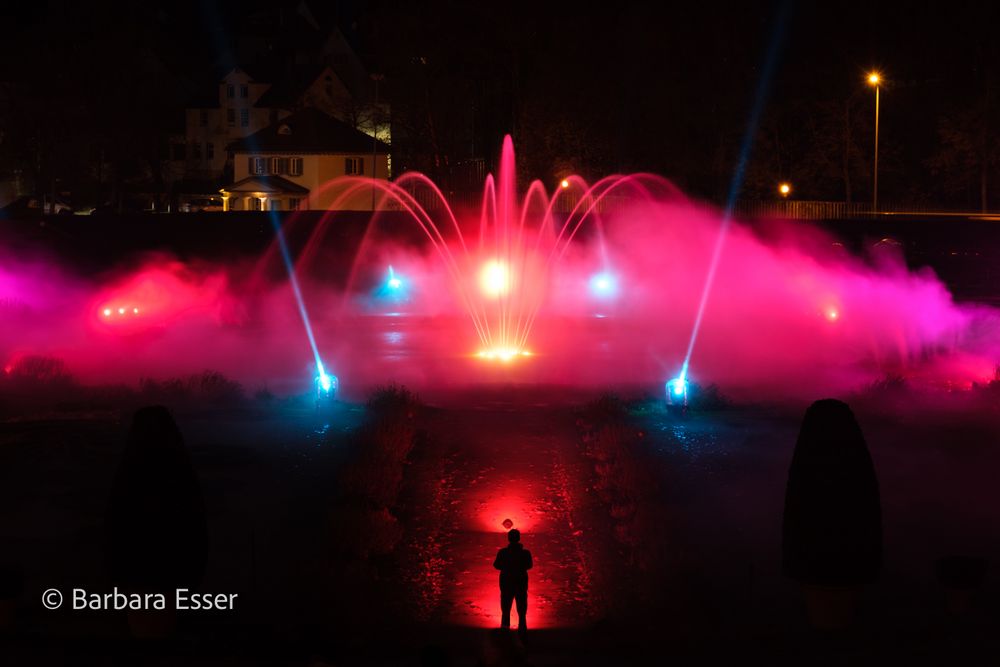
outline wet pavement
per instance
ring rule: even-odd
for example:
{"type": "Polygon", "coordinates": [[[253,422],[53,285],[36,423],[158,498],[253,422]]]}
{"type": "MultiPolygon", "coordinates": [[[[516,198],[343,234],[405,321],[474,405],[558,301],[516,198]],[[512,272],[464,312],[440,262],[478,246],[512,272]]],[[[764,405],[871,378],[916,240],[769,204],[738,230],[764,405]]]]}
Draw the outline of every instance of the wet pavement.
{"type": "Polygon", "coordinates": [[[583,624],[595,616],[595,603],[588,550],[579,516],[586,501],[585,474],[581,474],[573,418],[568,411],[545,409],[508,409],[492,404],[481,409],[458,411],[432,411],[426,422],[432,449],[410,471],[426,500],[425,509],[415,517],[418,537],[411,546],[418,555],[408,577],[416,597],[421,620],[459,626],[497,627],[500,621],[498,573],[491,565],[498,549],[506,546],[505,518],[523,533],[522,542],[533,553],[534,567],[530,574],[528,624],[531,628],[569,627],[583,624]]]}

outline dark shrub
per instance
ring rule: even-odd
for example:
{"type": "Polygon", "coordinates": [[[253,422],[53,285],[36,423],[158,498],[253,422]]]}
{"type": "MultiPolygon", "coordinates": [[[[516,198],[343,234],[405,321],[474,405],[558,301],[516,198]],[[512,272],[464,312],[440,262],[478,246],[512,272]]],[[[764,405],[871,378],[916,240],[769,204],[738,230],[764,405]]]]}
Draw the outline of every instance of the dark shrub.
{"type": "Polygon", "coordinates": [[[202,373],[183,377],[160,380],[145,378],[140,380],[140,394],[145,401],[163,403],[173,406],[196,407],[229,407],[242,404],[245,400],[245,395],[241,385],[218,372],[207,370],[202,373]]]}
{"type": "Polygon", "coordinates": [[[168,411],[160,405],[138,409],[133,418],[123,459],[115,478],[106,523],[106,555],[113,583],[130,589],[160,591],[197,585],[204,572],[207,556],[207,525],[201,487],[191,464],[179,429],[168,411]]]}
{"type": "Polygon", "coordinates": [[[402,538],[402,527],[396,517],[386,508],[375,509],[358,505],[352,504],[335,508],[331,514],[334,533],[343,536],[351,536],[351,539],[340,541],[340,555],[349,559],[363,561],[375,556],[382,556],[392,552],[402,538]]]}
{"type": "Polygon", "coordinates": [[[385,386],[376,388],[368,399],[366,408],[371,412],[382,417],[398,416],[412,419],[420,405],[419,397],[404,386],[393,384],[385,386]]]}
{"type": "Polygon", "coordinates": [[[800,583],[824,586],[855,586],[873,581],[880,571],[882,556],[881,510],[877,478],[863,434],[850,408],[843,402],[828,399],[815,402],[805,414],[790,467],[786,492],[783,529],[783,573],[800,583]]]}
{"type": "Polygon", "coordinates": [[[987,571],[987,560],[980,558],[961,556],[949,556],[935,561],[935,573],[938,580],[944,587],[960,590],[973,590],[982,586],[985,580],[987,571]]]}

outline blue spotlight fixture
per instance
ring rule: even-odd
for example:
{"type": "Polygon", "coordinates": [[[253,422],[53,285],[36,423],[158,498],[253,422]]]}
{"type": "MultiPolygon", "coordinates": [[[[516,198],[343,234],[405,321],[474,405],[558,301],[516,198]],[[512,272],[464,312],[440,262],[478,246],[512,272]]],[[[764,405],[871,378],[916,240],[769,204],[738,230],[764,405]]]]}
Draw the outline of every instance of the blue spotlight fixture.
{"type": "Polygon", "coordinates": [[[395,272],[394,268],[390,264],[385,282],[380,285],[374,294],[375,298],[385,301],[400,302],[408,299],[409,285],[406,279],[395,272]]]}
{"type": "Polygon", "coordinates": [[[688,403],[689,383],[685,376],[687,374],[683,373],[676,378],[667,381],[665,385],[666,400],[667,406],[686,408],[688,403]]]}
{"type": "Polygon", "coordinates": [[[395,292],[403,288],[403,282],[396,274],[391,264],[388,269],[388,273],[389,277],[386,283],[386,286],[388,290],[395,292]]]}
{"type": "Polygon", "coordinates": [[[317,403],[323,400],[333,400],[336,396],[339,385],[339,381],[336,376],[326,372],[322,362],[317,362],[317,375],[315,380],[317,391],[317,403]]]}
{"type": "Polygon", "coordinates": [[[612,273],[606,271],[595,274],[590,278],[589,285],[590,290],[593,296],[605,299],[615,297],[618,291],[618,286],[616,278],[612,273]]]}

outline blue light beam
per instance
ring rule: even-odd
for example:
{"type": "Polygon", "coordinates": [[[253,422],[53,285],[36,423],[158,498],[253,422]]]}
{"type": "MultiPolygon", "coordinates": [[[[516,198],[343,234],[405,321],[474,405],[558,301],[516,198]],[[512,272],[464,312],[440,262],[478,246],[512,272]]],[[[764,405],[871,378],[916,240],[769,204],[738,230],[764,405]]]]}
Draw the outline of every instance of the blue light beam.
{"type": "Polygon", "coordinates": [[[695,319],[679,377],[675,380],[685,384],[689,367],[717,270],[721,255],[732,219],[733,208],[744,181],[747,163],[752,152],[753,140],[763,112],[781,47],[783,45],[791,3],[786,0],[778,9],[775,25],[772,34],[747,127],[742,140],[737,164],[730,183],[726,206],[710,262],[709,268],[702,291],[695,319]]]}

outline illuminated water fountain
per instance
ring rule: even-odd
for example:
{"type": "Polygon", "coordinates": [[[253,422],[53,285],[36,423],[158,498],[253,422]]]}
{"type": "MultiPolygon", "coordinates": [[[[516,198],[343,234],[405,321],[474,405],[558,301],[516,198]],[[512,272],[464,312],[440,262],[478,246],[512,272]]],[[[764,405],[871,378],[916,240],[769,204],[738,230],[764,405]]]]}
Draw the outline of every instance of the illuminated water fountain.
{"type": "Polygon", "coordinates": [[[426,176],[408,172],[392,182],[349,176],[323,185],[344,199],[375,188],[377,211],[347,244],[340,230],[345,214],[334,207],[318,216],[296,212],[275,221],[275,241],[260,258],[225,263],[185,262],[159,254],[94,280],[65,271],[48,260],[6,259],[0,266],[0,314],[17,325],[0,328],[0,355],[6,367],[34,354],[58,357],[81,379],[124,381],[216,369],[252,387],[266,385],[277,390],[362,394],[367,387],[394,380],[422,389],[494,382],[602,388],[619,385],[660,387],[669,401],[684,405],[693,379],[758,396],[849,389],[889,374],[915,376],[963,387],[991,378],[998,357],[996,316],[988,308],[959,306],[932,273],[908,271],[901,258],[872,262],[846,254],[829,234],[793,224],[765,240],[737,221],[730,227],[724,250],[718,243],[727,217],[716,209],[690,201],[665,179],[648,174],[612,175],[591,184],[569,175],[549,191],[537,181],[518,187],[511,138],[503,142],[497,175],[487,177],[478,204],[454,209],[440,189],[426,176]]]}

